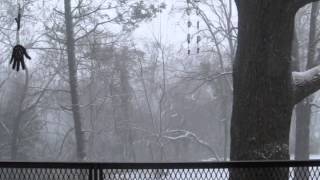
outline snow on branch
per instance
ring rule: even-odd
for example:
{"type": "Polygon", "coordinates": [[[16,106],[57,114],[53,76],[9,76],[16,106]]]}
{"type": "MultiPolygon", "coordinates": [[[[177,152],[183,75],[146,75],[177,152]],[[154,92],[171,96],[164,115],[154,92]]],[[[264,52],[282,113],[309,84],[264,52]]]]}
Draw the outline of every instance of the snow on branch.
{"type": "Polygon", "coordinates": [[[183,139],[188,139],[196,143],[205,148],[214,155],[214,157],[216,161],[220,161],[220,158],[218,154],[215,149],[210,146],[207,142],[203,140],[194,133],[186,130],[167,130],[167,132],[166,132],[168,135],[162,136],[165,138],[172,141],[175,141],[183,139]],[[172,134],[176,134],[175,136],[172,134]],[[172,135],[169,135],[170,133],[172,135]]]}
{"type": "Polygon", "coordinates": [[[308,96],[320,89],[320,66],[318,66],[316,67],[311,69],[304,72],[293,72],[294,93],[294,104],[298,103],[299,102],[308,96]]]}

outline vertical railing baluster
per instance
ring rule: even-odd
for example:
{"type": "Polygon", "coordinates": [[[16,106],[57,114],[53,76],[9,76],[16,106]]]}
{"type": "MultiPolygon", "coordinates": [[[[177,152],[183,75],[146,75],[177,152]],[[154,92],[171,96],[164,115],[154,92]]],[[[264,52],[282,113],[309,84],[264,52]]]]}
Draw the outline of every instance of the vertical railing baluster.
{"type": "Polygon", "coordinates": [[[93,165],[90,169],[89,174],[89,180],[99,180],[98,177],[97,165],[93,165]]]}
{"type": "Polygon", "coordinates": [[[99,180],[98,175],[98,170],[97,166],[95,166],[94,171],[94,180],[99,180]]]}
{"type": "Polygon", "coordinates": [[[89,176],[88,180],[93,180],[93,169],[91,167],[89,170],[89,176]]]}
{"type": "Polygon", "coordinates": [[[103,180],[104,179],[103,176],[103,170],[100,166],[99,169],[99,180],[103,180]]]}

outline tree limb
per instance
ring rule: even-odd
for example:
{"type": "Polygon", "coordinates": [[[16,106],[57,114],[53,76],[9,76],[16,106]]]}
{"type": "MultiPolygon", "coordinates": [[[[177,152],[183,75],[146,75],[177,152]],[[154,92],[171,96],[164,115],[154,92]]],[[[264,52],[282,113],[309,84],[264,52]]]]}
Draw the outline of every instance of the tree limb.
{"type": "Polygon", "coordinates": [[[299,102],[308,96],[320,89],[320,66],[317,66],[313,68],[304,72],[293,72],[294,93],[294,104],[298,103],[299,102]]]}
{"type": "Polygon", "coordinates": [[[296,10],[300,9],[302,7],[310,3],[320,1],[318,0],[294,0],[294,6],[296,10]]]}

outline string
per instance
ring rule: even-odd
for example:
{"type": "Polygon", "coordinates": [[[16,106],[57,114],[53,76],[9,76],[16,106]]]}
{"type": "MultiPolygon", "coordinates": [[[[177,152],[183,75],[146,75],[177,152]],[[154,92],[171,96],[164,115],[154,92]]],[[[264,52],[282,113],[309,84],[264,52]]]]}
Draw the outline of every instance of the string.
{"type": "Polygon", "coordinates": [[[20,44],[20,32],[21,26],[22,10],[22,4],[21,0],[17,0],[17,8],[18,6],[17,13],[17,18],[16,16],[15,20],[17,24],[16,39],[16,44],[20,44]]]}

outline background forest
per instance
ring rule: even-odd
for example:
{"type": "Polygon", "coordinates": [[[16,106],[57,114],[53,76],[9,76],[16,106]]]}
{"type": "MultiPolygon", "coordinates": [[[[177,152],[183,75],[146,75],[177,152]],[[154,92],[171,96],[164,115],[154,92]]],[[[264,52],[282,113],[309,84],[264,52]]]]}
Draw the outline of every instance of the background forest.
{"type": "MultiPolygon", "coordinates": [[[[131,162],[150,161],[162,162],[175,161],[220,161],[229,159],[230,125],[232,102],[232,63],[235,57],[237,30],[237,13],[233,0],[203,0],[199,3],[191,3],[189,9],[185,1],[160,0],[156,2],[149,0],[71,0],[29,0],[19,1],[22,5],[22,15],[20,41],[27,49],[33,60],[27,61],[28,70],[16,72],[9,65],[12,49],[16,42],[16,24],[14,20],[17,16],[18,2],[11,0],[1,0],[0,9],[0,160],[59,161],[127,161],[131,162]],[[197,35],[201,35],[200,53],[196,53],[197,45],[195,40],[197,35]],[[187,40],[187,32],[191,33],[192,42],[188,45],[187,40]],[[199,20],[200,30],[195,29],[195,24],[199,20]],[[193,24],[190,29],[187,25],[188,18],[193,24]],[[188,46],[191,52],[188,56],[188,46]]],[[[320,125],[318,121],[319,103],[317,93],[297,105],[293,119],[290,149],[297,159],[308,159],[310,154],[315,155],[320,153],[320,125]]],[[[314,3],[300,10],[296,17],[296,37],[294,42],[293,59],[303,59],[296,62],[294,68],[299,71],[320,64],[319,42],[320,38],[319,23],[319,3],[314,3]]]]}

